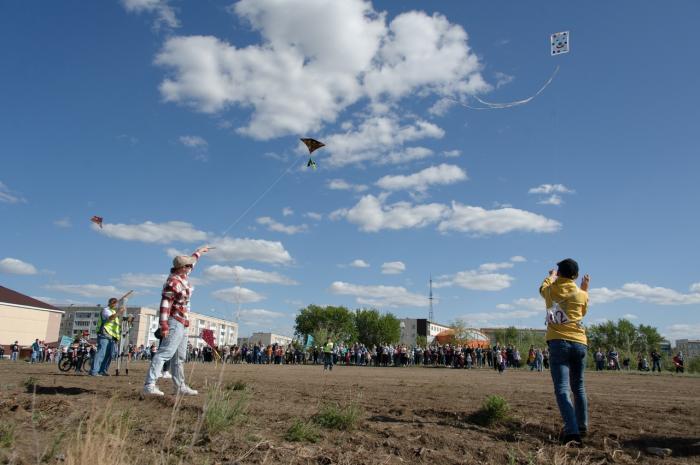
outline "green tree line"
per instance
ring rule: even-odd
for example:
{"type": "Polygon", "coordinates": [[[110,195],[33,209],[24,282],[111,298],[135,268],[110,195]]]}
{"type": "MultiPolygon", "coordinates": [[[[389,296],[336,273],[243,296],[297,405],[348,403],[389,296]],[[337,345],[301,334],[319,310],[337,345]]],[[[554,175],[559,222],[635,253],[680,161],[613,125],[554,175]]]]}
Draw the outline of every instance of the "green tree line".
{"type": "Polygon", "coordinates": [[[295,320],[295,333],[299,336],[312,336],[316,344],[323,344],[329,336],[335,342],[351,343],[358,342],[368,347],[384,343],[397,343],[400,338],[400,321],[391,313],[381,313],[375,309],[358,309],[354,311],[342,306],[318,306],[313,304],[299,310],[295,320]]]}

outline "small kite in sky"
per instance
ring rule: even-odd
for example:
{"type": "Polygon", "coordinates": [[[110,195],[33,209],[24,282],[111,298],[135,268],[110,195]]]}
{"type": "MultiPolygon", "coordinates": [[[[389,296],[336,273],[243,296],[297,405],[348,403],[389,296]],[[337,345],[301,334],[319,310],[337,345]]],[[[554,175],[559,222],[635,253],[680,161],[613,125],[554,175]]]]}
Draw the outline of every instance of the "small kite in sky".
{"type": "Polygon", "coordinates": [[[93,216],[90,221],[98,225],[102,230],[103,226],[103,218],[98,216],[93,216]]]}
{"type": "MultiPolygon", "coordinates": [[[[301,140],[306,146],[310,154],[311,154],[316,150],[321,148],[325,146],[325,144],[321,142],[311,138],[301,138],[301,140]]],[[[315,170],[317,166],[316,162],[310,157],[307,163],[307,167],[309,167],[315,170]]]]}
{"type": "Polygon", "coordinates": [[[551,54],[552,56],[570,52],[569,51],[569,31],[564,31],[562,32],[553,33],[550,40],[551,46],[551,54]]]}

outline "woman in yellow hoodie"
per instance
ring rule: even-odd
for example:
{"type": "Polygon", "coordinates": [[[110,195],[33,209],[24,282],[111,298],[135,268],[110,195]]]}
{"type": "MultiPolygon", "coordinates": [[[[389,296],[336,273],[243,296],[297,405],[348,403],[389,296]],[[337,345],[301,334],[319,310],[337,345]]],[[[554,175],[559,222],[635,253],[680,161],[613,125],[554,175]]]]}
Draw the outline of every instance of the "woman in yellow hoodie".
{"type": "Polygon", "coordinates": [[[578,264],[571,258],[559,262],[557,271],[551,270],[540,287],[540,294],[545,299],[547,311],[547,330],[546,339],[549,347],[551,371],[557,403],[564,422],[564,430],[563,443],[573,442],[580,444],[588,429],[588,409],[584,383],[584,370],[586,365],[587,343],[586,333],[582,321],[587,312],[589,276],[585,275],[582,280],[580,289],[576,283],[579,270],[578,264]],[[573,394],[573,406],[570,397],[570,390],[573,394]]]}

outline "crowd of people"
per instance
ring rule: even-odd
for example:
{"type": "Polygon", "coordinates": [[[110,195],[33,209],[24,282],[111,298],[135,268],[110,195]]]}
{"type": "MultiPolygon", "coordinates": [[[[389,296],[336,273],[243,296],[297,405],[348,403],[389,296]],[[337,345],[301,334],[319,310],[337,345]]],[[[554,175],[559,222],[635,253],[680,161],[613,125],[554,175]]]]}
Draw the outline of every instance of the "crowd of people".
{"type": "MultiPolygon", "coordinates": [[[[528,368],[532,371],[542,371],[549,368],[549,351],[546,346],[542,348],[531,346],[524,362],[517,347],[498,343],[491,347],[473,347],[457,344],[431,344],[426,347],[386,344],[367,347],[359,343],[351,344],[337,343],[331,351],[333,365],[388,367],[427,366],[471,369],[476,368],[490,368],[502,372],[508,368],[528,368]]],[[[282,345],[277,343],[265,345],[260,342],[249,345],[228,345],[212,348],[206,345],[200,348],[188,343],[185,362],[212,362],[257,364],[318,365],[324,364],[323,346],[303,347],[297,344],[282,345]]],[[[55,347],[37,339],[31,345],[29,361],[33,363],[58,363],[65,356],[75,356],[83,350],[92,358],[96,357],[97,345],[90,342],[84,334],[76,337],[71,344],[55,347]]],[[[614,346],[607,350],[599,347],[593,355],[595,371],[632,370],[631,357],[621,357],[614,346]]],[[[111,360],[121,357],[130,361],[150,361],[159,348],[155,342],[150,345],[128,344],[120,355],[115,347],[111,360]]],[[[653,349],[648,356],[640,352],[636,358],[638,371],[661,371],[662,354],[653,349]]],[[[676,373],[683,373],[685,357],[681,351],[671,358],[676,373]]],[[[10,347],[10,360],[17,360],[21,349],[16,340],[10,347]]],[[[0,357],[4,356],[4,349],[0,349],[0,357]]]]}

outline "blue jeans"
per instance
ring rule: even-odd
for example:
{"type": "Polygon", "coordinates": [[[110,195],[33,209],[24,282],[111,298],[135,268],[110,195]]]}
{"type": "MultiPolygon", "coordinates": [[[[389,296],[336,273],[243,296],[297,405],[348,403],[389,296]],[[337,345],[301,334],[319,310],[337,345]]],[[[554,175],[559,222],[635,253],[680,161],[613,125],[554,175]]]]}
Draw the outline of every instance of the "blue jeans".
{"type": "Polygon", "coordinates": [[[581,430],[587,430],[588,424],[588,407],[584,384],[584,371],[586,364],[587,347],[583,344],[564,340],[549,340],[551,374],[553,381],[556,400],[564,423],[564,432],[568,435],[579,434],[581,430]],[[573,406],[570,397],[570,390],[573,394],[573,406]]]}
{"type": "Polygon", "coordinates": [[[112,360],[114,348],[114,341],[109,337],[102,335],[98,335],[97,341],[98,345],[95,355],[90,373],[91,377],[97,375],[98,373],[103,374],[107,373],[112,360]]]}
{"type": "Polygon", "coordinates": [[[11,361],[17,361],[18,357],[18,352],[12,352],[11,355],[11,361]]]}
{"type": "Polygon", "coordinates": [[[328,369],[332,371],[333,365],[333,354],[331,353],[324,352],[324,370],[328,369]]]}
{"type": "Polygon", "coordinates": [[[164,362],[170,360],[171,362],[170,370],[174,386],[178,390],[185,386],[184,364],[187,351],[187,330],[182,323],[172,318],[168,320],[169,331],[168,336],[162,339],[157,352],[152,358],[145,382],[146,385],[155,384],[163,368],[164,362]]]}

